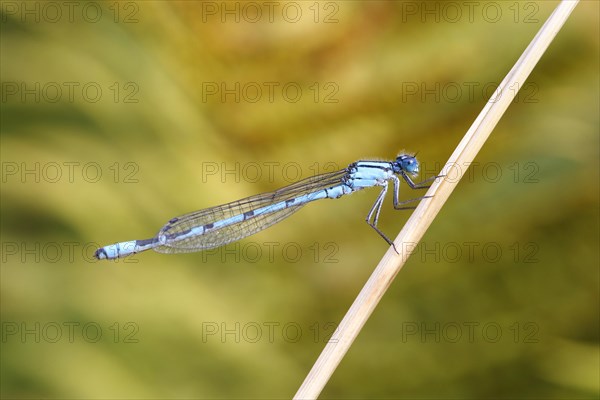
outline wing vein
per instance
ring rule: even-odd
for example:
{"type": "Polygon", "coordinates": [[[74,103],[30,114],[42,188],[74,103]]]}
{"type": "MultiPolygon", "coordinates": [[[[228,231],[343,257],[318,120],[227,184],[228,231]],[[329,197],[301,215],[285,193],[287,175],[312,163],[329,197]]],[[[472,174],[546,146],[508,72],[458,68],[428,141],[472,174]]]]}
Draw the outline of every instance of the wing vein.
{"type": "Polygon", "coordinates": [[[294,199],[300,196],[318,192],[343,184],[348,173],[347,169],[313,176],[274,191],[255,195],[236,201],[192,212],[172,219],[157,234],[157,239],[164,237],[164,244],[154,248],[157,252],[166,253],[173,253],[190,252],[215,248],[242,239],[266,228],[286,218],[312,200],[296,205],[290,205],[276,211],[262,213],[255,216],[239,217],[244,214],[272,204],[294,199]],[[237,216],[241,220],[217,229],[209,230],[202,234],[186,236],[192,229],[225,220],[237,216]],[[179,236],[184,238],[178,240],[179,236]]]}

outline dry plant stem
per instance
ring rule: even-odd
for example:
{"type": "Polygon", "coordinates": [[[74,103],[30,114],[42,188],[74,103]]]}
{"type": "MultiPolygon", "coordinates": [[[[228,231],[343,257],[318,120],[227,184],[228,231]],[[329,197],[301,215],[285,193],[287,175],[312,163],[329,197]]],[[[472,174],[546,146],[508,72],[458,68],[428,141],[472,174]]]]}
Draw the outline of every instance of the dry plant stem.
{"type": "Polygon", "coordinates": [[[426,194],[433,198],[421,202],[394,241],[399,254],[390,247],[346,314],[296,394],[294,399],[313,399],[317,398],[389,286],[421,239],[425,232],[464,174],[468,166],[474,159],[516,94],[510,87],[522,87],[524,82],[568,17],[577,4],[579,0],[563,0],[548,19],[493,95],[456,148],[443,169],[441,175],[452,176],[452,179],[437,179],[426,194]]]}

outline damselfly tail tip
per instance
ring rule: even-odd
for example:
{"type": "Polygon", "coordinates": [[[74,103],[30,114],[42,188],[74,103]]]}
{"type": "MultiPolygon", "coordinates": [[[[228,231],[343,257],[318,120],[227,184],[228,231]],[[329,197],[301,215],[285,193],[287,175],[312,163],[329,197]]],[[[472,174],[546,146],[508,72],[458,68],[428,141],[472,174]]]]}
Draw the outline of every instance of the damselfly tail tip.
{"type": "Polygon", "coordinates": [[[105,249],[104,248],[100,248],[96,250],[94,254],[94,257],[99,260],[108,258],[108,255],[105,249]]]}

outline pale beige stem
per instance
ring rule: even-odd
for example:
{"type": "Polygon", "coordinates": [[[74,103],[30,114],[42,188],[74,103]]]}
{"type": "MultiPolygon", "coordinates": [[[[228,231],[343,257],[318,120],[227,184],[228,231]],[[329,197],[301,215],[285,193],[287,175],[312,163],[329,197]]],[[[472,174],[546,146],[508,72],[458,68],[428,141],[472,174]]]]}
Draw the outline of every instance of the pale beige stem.
{"type": "Polygon", "coordinates": [[[384,294],[452,192],[508,107],[518,92],[510,88],[521,88],[534,67],[577,4],[579,0],[563,0],[548,19],[507,75],[456,148],[443,169],[440,175],[452,176],[452,179],[437,179],[426,194],[433,198],[420,203],[395,240],[399,255],[392,248],[388,250],[357,297],[319,357],[296,394],[294,399],[313,399],[317,398],[362,328],[384,294]]]}

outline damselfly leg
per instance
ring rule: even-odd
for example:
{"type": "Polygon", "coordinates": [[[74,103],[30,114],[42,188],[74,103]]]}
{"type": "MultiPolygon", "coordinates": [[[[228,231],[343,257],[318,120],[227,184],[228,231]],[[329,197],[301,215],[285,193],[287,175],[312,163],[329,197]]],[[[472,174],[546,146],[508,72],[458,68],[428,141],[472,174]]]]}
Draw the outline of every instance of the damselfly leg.
{"type": "MultiPolygon", "coordinates": [[[[377,226],[381,209],[387,193],[388,187],[388,183],[387,181],[382,185],[382,189],[370,210],[367,216],[366,221],[389,245],[393,247],[397,254],[399,253],[393,241],[386,236],[377,226]]],[[[433,196],[423,196],[402,201],[399,200],[400,182],[399,177],[393,176],[389,179],[393,181],[394,188],[393,195],[393,201],[394,209],[399,210],[415,209],[417,206],[402,206],[402,205],[420,201],[424,199],[430,198],[433,196]]],[[[424,180],[418,183],[413,182],[410,177],[402,171],[401,175],[407,183],[412,189],[426,189],[430,187],[430,185],[423,185],[443,176],[435,176],[424,180]]]]}

